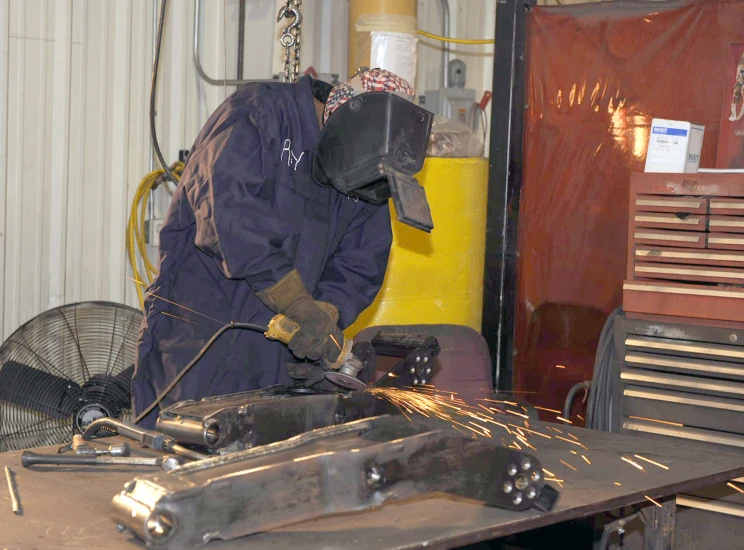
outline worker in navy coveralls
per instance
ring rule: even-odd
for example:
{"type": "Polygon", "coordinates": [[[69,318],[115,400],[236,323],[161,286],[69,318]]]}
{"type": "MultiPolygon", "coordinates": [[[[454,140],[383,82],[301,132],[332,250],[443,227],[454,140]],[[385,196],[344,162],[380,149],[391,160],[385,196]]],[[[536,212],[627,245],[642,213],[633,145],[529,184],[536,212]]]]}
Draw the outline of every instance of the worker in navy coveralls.
{"type": "MultiPolygon", "coordinates": [[[[288,347],[281,343],[267,340],[261,332],[234,330],[225,332],[160,404],[162,408],[184,399],[195,399],[289,383],[287,365],[301,359],[339,358],[339,347],[332,341],[343,342],[342,329],[352,324],[379,292],[387,266],[392,239],[389,208],[352,200],[330,187],[316,185],[311,176],[312,156],[322,125],[340,105],[355,95],[369,91],[401,92],[413,98],[413,88],[404,80],[386,71],[372,69],[335,88],[306,76],[295,83],[254,83],[239,88],[213,113],[195,141],[171,203],[160,236],[160,267],[145,304],[145,317],[138,340],[136,367],[132,385],[134,416],[141,414],[187,365],[222,324],[232,321],[266,324],[277,313],[284,313],[302,326],[288,347]]],[[[140,422],[143,427],[153,428],[159,411],[157,407],[140,422]]]]}

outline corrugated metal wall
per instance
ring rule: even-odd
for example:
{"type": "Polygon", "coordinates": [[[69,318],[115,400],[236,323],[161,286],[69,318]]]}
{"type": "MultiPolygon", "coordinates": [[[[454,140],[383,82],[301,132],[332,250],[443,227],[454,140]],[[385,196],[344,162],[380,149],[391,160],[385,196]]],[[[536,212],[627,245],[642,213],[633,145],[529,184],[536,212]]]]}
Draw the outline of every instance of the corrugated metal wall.
{"type": "MultiPolygon", "coordinates": [[[[42,311],[64,303],[86,300],[109,300],[137,305],[134,284],[126,279],[129,270],[125,255],[125,231],[130,203],[139,182],[151,167],[148,114],[155,3],[151,0],[0,0],[0,337],[5,338],[21,324],[42,311]]],[[[207,85],[196,76],[192,59],[195,6],[194,0],[170,0],[159,76],[157,129],[165,159],[175,161],[179,149],[187,149],[211,111],[234,89],[207,85]]],[[[344,74],[347,6],[346,0],[304,0],[302,68],[312,64],[320,71],[344,74]]],[[[236,76],[238,0],[203,0],[201,60],[206,72],[213,78],[236,76]]],[[[267,78],[281,70],[281,50],[276,47],[279,31],[274,19],[282,0],[247,0],[245,78],[267,78]]],[[[452,35],[474,37],[493,36],[495,2],[451,1],[452,35]]],[[[491,47],[467,47],[452,51],[468,63],[468,86],[478,89],[478,97],[491,86],[491,47]]],[[[421,42],[418,90],[439,85],[440,51],[421,42]]],[[[420,27],[437,32],[441,30],[439,0],[419,1],[420,27]]],[[[163,190],[157,201],[157,211],[165,211],[168,196],[163,190]]]]}

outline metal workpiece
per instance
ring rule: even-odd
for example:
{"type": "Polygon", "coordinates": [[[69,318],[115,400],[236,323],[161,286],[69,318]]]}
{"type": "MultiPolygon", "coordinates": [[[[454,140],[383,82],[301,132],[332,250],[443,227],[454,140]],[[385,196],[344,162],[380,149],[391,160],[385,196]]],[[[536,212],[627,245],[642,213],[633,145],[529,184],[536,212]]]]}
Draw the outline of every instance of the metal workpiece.
{"type": "Polygon", "coordinates": [[[182,444],[203,447],[212,452],[224,452],[239,451],[289,438],[308,431],[394,411],[394,406],[365,392],[327,393],[317,393],[306,389],[275,386],[266,389],[221,396],[205,398],[199,401],[185,401],[177,403],[161,411],[157,423],[157,430],[177,440],[182,444]]]}
{"type": "Polygon", "coordinates": [[[379,381],[374,384],[375,387],[411,387],[420,386],[428,384],[433,374],[434,362],[434,356],[431,351],[423,348],[417,348],[411,352],[387,373],[381,377],[379,381]]]}
{"type": "MultiPolygon", "coordinates": [[[[413,387],[428,384],[434,375],[434,359],[441,350],[436,338],[415,334],[380,332],[372,342],[357,342],[352,349],[353,361],[346,361],[340,371],[330,371],[308,364],[295,365],[289,374],[295,381],[295,386],[273,386],[265,389],[179,402],[161,410],[156,425],[157,432],[148,432],[133,426],[138,431],[129,436],[155,449],[178,452],[168,448],[168,442],[174,440],[183,445],[197,446],[213,453],[233,452],[286,439],[307,431],[373,416],[398,413],[395,406],[364,391],[342,391],[347,379],[353,378],[357,384],[352,389],[366,388],[373,378],[376,365],[376,350],[378,346],[385,355],[402,359],[370,387],[413,387]],[[334,384],[321,382],[326,379],[332,380],[334,384]]],[[[101,427],[113,428],[104,421],[101,426],[89,428],[83,438],[101,427]]],[[[125,431],[132,432],[133,428],[124,424],[125,431]]]]}
{"type": "Polygon", "coordinates": [[[171,472],[140,476],[129,483],[112,501],[112,518],[121,528],[131,532],[152,548],[171,549],[200,546],[214,539],[227,540],[330,514],[367,510],[391,500],[438,492],[484,501],[485,505],[519,511],[535,507],[549,512],[557,500],[557,492],[544,484],[540,462],[531,455],[483,441],[466,438],[454,430],[409,421],[402,417],[385,415],[312,431],[284,441],[185,465],[171,472]]]}

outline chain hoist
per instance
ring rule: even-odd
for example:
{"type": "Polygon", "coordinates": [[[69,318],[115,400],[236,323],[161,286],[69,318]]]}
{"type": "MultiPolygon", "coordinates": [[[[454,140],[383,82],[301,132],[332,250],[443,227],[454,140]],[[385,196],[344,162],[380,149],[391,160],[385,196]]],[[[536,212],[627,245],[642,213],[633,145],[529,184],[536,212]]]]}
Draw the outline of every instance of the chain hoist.
{"type": "Polygon", "coordinates": [[[285,50],[284,71],[284,82],[296,82],[299,77],[301,22],[302,24],[301,0],[286,0],[286,4],[281,8],[277,17],[277,22],[284,18],[293,18],[294,20],[291,24],[284,29],[280,41],[285,50]]]}

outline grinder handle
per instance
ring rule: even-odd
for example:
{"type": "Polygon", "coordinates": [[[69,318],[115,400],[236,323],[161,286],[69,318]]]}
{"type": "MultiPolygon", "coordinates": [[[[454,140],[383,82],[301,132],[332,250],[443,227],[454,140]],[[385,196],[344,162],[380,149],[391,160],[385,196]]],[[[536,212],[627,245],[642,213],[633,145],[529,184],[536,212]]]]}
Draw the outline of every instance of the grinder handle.
{"type": "Polygon", "coordinates": [[[269,321],[268,329],[265,333],[266,337],[271,340],[277,340],[285,344],[289,344],[293,337],[300,329],[300,325],[296,322],[282,314],[277,314],[269,321]]]}

